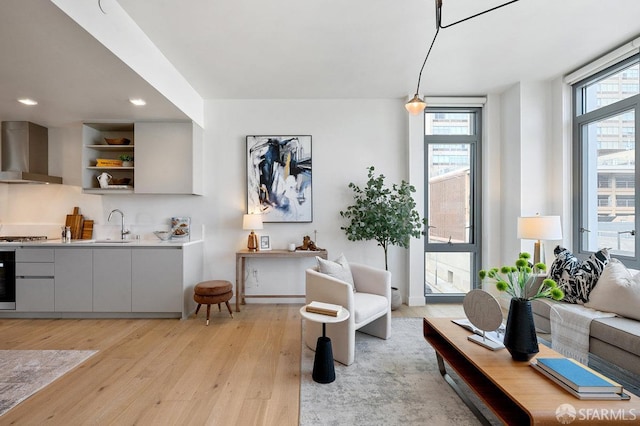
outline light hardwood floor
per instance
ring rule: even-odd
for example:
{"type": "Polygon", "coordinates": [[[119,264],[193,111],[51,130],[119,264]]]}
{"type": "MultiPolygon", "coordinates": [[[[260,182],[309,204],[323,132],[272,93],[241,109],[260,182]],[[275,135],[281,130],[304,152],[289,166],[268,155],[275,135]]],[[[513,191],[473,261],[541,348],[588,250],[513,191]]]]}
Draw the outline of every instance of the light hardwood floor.
{"type": "MultiPolygon", "coordinates": [[[[163,425],[168,424],[191,425],[298,425],[299,406],[301,333],[300,305],[253,305],[247,305],[231,319],[224,310],[220,313],[212,306],[212,322],[206,328],[203,314],[186,320],[61,320],[16,320],[0,319],[0,349],[92,349],[100,351],[84,363],[23,402],[0,418],[0,424],[43,425],[163,425]]],[[[464,316],[461,305],[430,305],[423,307],[403,307],[393,313],[393,317],[464,316]]]]}

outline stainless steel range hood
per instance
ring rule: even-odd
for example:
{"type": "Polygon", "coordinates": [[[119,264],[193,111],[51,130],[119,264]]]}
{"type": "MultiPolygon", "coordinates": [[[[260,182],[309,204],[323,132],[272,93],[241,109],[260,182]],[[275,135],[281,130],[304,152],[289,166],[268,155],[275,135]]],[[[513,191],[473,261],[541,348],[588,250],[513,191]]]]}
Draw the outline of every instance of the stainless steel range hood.
{"type": "Polygon", "coordinates": [[[33,123],[25,121],[2,121],[1,126],[1,153],[0,182],[9,183],[29,183],[46,184],[51,183],[62,184],[62,178],[48,175],[48,129],[33,123]]]}

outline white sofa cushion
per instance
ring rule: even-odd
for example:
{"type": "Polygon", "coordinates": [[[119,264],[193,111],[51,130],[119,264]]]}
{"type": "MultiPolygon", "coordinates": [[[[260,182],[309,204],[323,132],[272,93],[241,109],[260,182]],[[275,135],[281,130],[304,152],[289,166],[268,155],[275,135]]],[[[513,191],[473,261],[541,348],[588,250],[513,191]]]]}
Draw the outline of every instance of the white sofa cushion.
{"type": "Polygon", "coordinates": [[[387,311],[389,306],[389,300],[383,296],[370,293],[356,292],[354,295],[354,321],[357,326],[364,321],[375,317],[384,315],[387,311]]]}
{"type": "Polygon", "coordinates": [[[640,320],[640,283],[640,274],[635,273],[628,269],[618,260],[613,258],[605,268],[596,285],[589,295],[589,300],[584,306],[601,311],[610,312],[629,318],[640,320]]]}

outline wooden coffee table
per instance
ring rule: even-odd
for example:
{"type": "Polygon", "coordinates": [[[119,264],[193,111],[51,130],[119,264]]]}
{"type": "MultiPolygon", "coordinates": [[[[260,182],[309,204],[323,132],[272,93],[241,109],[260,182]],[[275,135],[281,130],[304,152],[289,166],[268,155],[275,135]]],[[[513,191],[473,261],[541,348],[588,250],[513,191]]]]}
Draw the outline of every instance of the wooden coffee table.
{"type": "MultiPolygon", "coordinates": [[[[492,351],[466,340],[469,331],[453,323],[450,318],[423,318],[423,333],[425,338],[435,349],[440,372],[444,378],[475,414],[482,423],[489,424],[486,419],[446,372],[445,361],[458,375],[496,415],[503,422],[508,425],[560,425],[555,411],[563,404],[568,404],[573,407],[575,419],[570,423],[577,425],[610,425],[617,422],[621,424],[640,424],[640,398],[630,394],[631,399],[627,401],[604,401],[582,400],[576,398],[536,371],[526,362],[513,361],[507,350],[492,351]]],[[[563,356],[540,343],[538,357],[560,357],[563,356]]]]}

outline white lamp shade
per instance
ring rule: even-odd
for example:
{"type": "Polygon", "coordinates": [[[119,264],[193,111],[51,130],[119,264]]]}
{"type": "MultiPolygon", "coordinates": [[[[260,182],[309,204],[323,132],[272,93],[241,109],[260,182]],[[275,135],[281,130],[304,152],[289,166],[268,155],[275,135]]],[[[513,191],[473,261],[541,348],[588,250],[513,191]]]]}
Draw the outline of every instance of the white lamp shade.
{"type": "Polygon", "coordinates": [[[562,234],[560,216],[533,216],[529,217],[519,217],[517,223],[517,237],[521,239],[540,240],[558,240],[562,239],[562,234]]]}
{"type": "Polygon", "coordinates": [[[243,217],[243,230],[258,230],[263,229],[263,225],[262,218],[260,214],[245,214],[243,217]]]}

